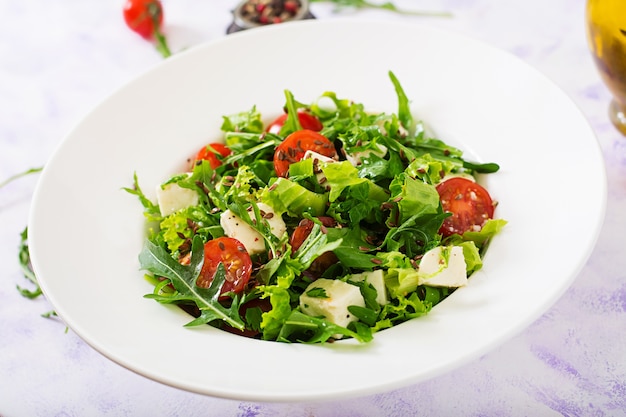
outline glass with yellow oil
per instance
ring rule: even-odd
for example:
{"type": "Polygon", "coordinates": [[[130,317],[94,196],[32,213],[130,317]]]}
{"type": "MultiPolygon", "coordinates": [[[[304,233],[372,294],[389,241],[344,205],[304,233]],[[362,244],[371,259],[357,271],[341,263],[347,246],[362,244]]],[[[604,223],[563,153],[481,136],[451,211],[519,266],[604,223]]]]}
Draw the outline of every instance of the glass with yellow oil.
{"type": "Polygon", "coordinates": [[[626,135],[626,0],[587,0],[586,13],[586,25],[588,41],[595,63],[604,82],[613,95],[609,108],[609,115],[613,123],[622,134],[626,135]]]}

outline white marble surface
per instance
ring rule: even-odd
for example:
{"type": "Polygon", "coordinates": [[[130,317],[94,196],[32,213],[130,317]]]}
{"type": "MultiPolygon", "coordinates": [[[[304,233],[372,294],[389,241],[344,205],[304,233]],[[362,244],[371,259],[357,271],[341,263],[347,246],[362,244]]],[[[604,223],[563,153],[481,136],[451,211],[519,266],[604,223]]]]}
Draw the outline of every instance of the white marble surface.
{"type": "MultiPolygon", "coordinates": [[[[626,415],[626,262],[626,140],[611,125],[606,115],[609,93],[601,83],[586,48],[584,28],[584,0],[396,0],[396,5],[424,9],[452,11],[453,18],[407,17],[379,11],[343,12],[358,16],[413,21],[473,36],[519,57],[551,78],[576,102],[594,128],[605,157],[608,179],[608,203],[606,221],[589,261],[571,287],[551,309],[522,333],[475,361],[439,377],[395,391],[341,401],[310,403],[255,403],[213,398],[181,391],[139,376],[96,353],[58,320],[40,317],[52,308],[45,299],[27,300],[16,291],[16,285],[28,287],[16,260],[20,233],[25,226],[37,175],[20,178],[0,190],[0,417],[71,416],[303,416],[622,416],[626,415]]],[[[123,0],[0,0],[0,181],[26,169],[43,165],[71,128],[101,100],[163,59],[152,47],[125,27],[121,12],[123,0]]],[[[175,51],[224,36],[236,0],[163,0],[166,16],[165,30],[175,51]]],[[[329,4],[315,3],[311,9],[320,20],[338,17],[329,4]]]]}

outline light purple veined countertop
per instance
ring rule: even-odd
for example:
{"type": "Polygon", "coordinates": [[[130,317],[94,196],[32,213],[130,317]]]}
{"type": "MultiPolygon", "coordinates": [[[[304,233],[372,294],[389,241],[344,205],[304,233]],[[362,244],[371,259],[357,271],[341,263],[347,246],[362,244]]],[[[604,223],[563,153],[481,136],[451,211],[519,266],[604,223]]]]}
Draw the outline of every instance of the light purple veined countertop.
{"type": "MultiPolygon", "coordinates": [[[[312,12],[321,20],[345,15],[414,21],[474,37],[515,55],[548,76],[572,98],[593,126],[605,158],[608,178],[608,202],[605,222],[592,255],[567,292],[545,314],[518,335],[482,357],[439,377],[391,392],[340,401],[300,403],[258,403],[214,398],[175,389],[145,378],[119,366],[89,347],[59,320],[40,317],[53,308],[42,296],[32,301],[20,296],[15,285],[31,288],[22,275],[17,258],[20,234],[26,225],[37,174],[23,177],[0,190],[0,417],[101,416],[268,416],[381,416],[626,416],[626,199],[626,140],[612,127],[607,116],[608,91],[601,82],[587,49],[584,28],[584,0],[395,0],[395,5],[422,10],[444,10],[454,13],[450,18],[400,16],[375,10],[334,12],[331,3],[313,3],[312,12]]],[[[43,165],[69,130],[104,98],[163,59],[152,47],[125,27],[121,12],[123,0],[0,0],[0,182],[17,173],[43,165]]],[[[226,35],[237,0],[163,0],[166,16],[166,30],[173,52],[226,35]]]]}

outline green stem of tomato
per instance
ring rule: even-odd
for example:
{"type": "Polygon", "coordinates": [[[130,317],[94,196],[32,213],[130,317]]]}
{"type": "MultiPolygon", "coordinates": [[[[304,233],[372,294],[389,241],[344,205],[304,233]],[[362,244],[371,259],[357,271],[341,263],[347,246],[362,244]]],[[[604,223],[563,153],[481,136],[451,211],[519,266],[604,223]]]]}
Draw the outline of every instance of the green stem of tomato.
{"type": "Polygon", "coordinates": [[[149,17],[152,21],[154,29],[153,37],[154,37],[156,49],[164,58],[169,58],[172,54],[169,48],[166,37],[161,30],[161,20],[163,12],[161,6],[161,2],[155,1],[148,4],[147,8],[147,12],[149,17]]]}
{"type": "Polygon", "coordinates": [[[171,51],[168,46],[166,37],[158,30],[156,30],[154,35],[155,41],[155,45],[157,50],[164,58],[168,58],[172,55],[171,51]]]}

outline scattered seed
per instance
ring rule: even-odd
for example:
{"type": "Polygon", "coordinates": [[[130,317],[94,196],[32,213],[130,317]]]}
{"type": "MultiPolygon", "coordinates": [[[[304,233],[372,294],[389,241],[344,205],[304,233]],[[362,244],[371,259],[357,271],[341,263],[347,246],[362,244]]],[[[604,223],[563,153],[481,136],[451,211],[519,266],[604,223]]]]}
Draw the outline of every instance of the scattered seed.
{"type": "Polygon", "coordinates": [[[373,245],[375,245],[376,238],[374,236],[368,235],[365,237],[365,241],[370,244],[373,245]]]}

